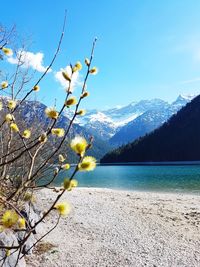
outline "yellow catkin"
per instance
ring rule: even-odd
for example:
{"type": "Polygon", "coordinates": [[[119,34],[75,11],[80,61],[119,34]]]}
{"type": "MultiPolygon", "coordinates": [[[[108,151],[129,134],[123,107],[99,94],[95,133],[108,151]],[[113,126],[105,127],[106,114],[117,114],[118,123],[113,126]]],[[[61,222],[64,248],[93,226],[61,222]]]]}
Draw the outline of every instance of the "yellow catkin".
{"type": "Polygon", "coordinates": [[[90,156],[85,156],[87,157],[84,157],[82,161],[78,166],[80,171],[91,171],[95,169],[96,165],[96,159],[94,157],[90,156]]]}
{"type": "Polygon", "coordinates": [[[11,123],[10,126],[11,130],[15,132],[19,132],[19,129],[16,123],[11,123]]]}
{"type": "Polygon", "coordinates": [[[25,229],[26,227],[26,222],[24,218],[19,218],[18,223],[19,228],[21,229],[25,229]]]}
{"type": "Polygon", "coordinates": [[[3,53],[7,56],[12,56],[13,54],[13,53],[12,49],[5,47],[2,48],[3,53]]]}
{"type": "Polygon", "coordinates": [[[27,139],[31,137],[31,131],[27,129],[25,130],[24,131],[22,135],[23,137],[27,139]]]}
{"type": "Polygon", "coordinates": [[[84,116],[86,113],[87,112],[83,109],[82,109],[78,111],[77,111],[76,115],[84,116]]]}
{"type": "Polygon", "coordinates": [[[33,90],[37,92],[38,91],[40,90],[40,87],[37,85],[33,87],[33,90]]]}
{"type": "Polygon", "coordinates": [[[45,109],[45,113],[47,117],[53,119],[57,119],[59,114],[54,107],[49,107],[45,109]]]}
{"type": "Polygon", "coordinates": [[[18,220],[19,217],[17,213],[13,210],[9,210],[5,211],[5,212],[2,217],[2,225],[6,228],[10,228],[16,224],[18,220]]]}
{"type": "Polygon", "coordinates": [[[66,191],[71,191],[72,189],[73,188],[78,186],[78,181],[75,179],[69,180],[71,179],[65,178],[63,183],[64,189],[68,190],[66,191]]]}
{"type": "Polygon", "coordinates": [[[93,67],[93,68],[89,70],[89,73],[93,75],[95,75],[99,72],[98,71],[97,67],[93,67]]]}
{"type": "Polygon", "coordinates": [[[66,163],[67,164],[64,164],[60,167],[65,170],[71,169],[70,168],[70,164],[66,163]]]}
{"type": "Polygon", "coordinates": [[[87,58],[85,58],[85,63],[88,67],[90,64],[90,60],[87,58]]]}
{"type": "Polygon", "coordinates": [[[75,66],[79,72],[82,68],[82,65],[80,61],[78,61],[75,65],[75,66]]]}
{"type": "Polygon", "coordinates": [[[68,73],[66,72],[68,71],[63,71],[62,74],[65,80],[69,81],[70,83],[71,79],[68,73]]]}
{"type": "Polygon", "coordinates": [[[52,134],[58,136],[59,137],[63,137],[65,133],[64,129],[62,128],[53,128],[51,131],[52,134]]]}
{"type": "Polygon", "coordinates": [[[65,106],[69,106],[67,107],[74,105],[78,104],[77,103],[77,101],[76,97],[71,97],[65,102],[65,106]]]}
{"type": "Polygon", "coordinates": [[[88,144],[85,138],[78,136],[77,136],[73,139],[72,140],[70,144],[71,148],[71,149],[77,153],[79,155],[83,156],[85,152],[88,145],[88,144]]]}
{"type": "Polygon", "coordinates": [[[13,110],[16,106],[17,105],[16,101],[13,100],[9,100],[7,104],[7,107],[11,110],[13,110]]]}
{"type": "Polygon", "coordinates": [[[58,211],[60,215],[65,216],[70,212],[70,205],[66,202],[60,202],[62,203],[58,203],[54,206],[58,211]]]}
{"type": "Polygon", "coordinates": [[[6,89],[8,86],[8,82],[7,81],[3,81],[1,84],[1,87],[2,89],[6,89]]]}

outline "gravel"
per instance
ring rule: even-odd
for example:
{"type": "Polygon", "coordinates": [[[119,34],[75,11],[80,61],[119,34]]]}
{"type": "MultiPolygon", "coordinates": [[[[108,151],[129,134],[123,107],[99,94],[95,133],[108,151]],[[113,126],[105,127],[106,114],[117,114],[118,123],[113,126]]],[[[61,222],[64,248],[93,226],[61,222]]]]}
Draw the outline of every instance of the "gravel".
{"type": "MultiPolygon", "coordinates": [[[[112,267],[116,266],[121,267],[131,266],[136,267],[144,266],[159,267],[174,267],[178,266],[183,267],[200,266],[200,196],[194,195],[143,192],[125,191],[106,189],[84,188],[78,188],[65,194],[62,200],[67,200],[71,205],[72,209],[68,217],[62,218],[57,228],[46,237],[43,241],[44,244],[52,244],[51,249],[47,250],[42,253],[36,248],[34,254],[27,257],[28,267],[58,267],[77,267],[81,266],[88,267],[92,267],[96,266],[103,267],[112,267]]],[[[38,205],[45,209],[52,200],[56,197],[56,193],[52,193],[50,190],[44,189],[38,193],[38,205]]],[[[46,231],[52,227],[55,222],[56,213],[52,213],[43,225],[42,230],[46,231]]]]}

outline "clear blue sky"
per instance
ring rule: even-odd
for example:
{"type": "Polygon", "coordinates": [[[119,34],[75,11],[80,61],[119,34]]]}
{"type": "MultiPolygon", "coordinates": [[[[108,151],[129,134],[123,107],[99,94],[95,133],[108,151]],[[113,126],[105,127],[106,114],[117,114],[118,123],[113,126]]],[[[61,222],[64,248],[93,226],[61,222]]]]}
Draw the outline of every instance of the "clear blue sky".
{"type": "Polygon", "coordinates": [[[142,99],[160,98],[171,101],[181,93],[187,94],[199,92],[200,86],[200,0],[169,0],[165,1],[155,0],[103,0],[95,1],[83,0],[70,1],[66,0],[50,1],[37,1],[14,0],[9,2],[9,6],[1,14],[1,24],[9,26],[15,23],[20,34],[24,36],[30,36],[33,42],[30,51],[35,53],[41,51],[44,55],[44,66],[47,66],[55,50],[63,22],[64,10],[67,9],[67,25],[61,52],[53,68],[53,72],[48,75],[46,81],[42,83],[42,89],[39,93],[39,98],[49,106],[56,96],[59,104],[64,97],[64,93],[60,85],[55,80],[53,73],[71,62],[78,60],[83,61],[85,56],[89,56],[92,40],[96,35],[98,39],[95,54],[94,63],[99,69],[99,75],[91,77],[88,83],[88,89],[91,95],[87,102],[87,108],[103,108],[126,104],[142,99]]]}

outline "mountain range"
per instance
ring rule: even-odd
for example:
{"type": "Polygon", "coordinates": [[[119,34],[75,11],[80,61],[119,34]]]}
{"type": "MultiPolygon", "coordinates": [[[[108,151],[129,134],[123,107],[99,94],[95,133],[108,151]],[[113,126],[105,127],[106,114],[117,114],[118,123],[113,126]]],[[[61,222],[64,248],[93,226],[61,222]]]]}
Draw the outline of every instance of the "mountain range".
{"type": "Polygon", "coordinates": [[[170,118],[174,114],[189,102],[194,96],[188,95],[190,96],[179,95],[177,99],[171,103],[169,103],[161,99],[143,100],[136,102],[132,102],[126,106],[109,109],[101,111],[97,110],[89,110],[85,116],[81,118],[79,117],[76,123],[82,126],[87,129],[87,131],[98,136],[100,138],[107,141],[114,147],[116,147],[134,140],[150,132],[160,126],[170,118]]]}
{"type": "Polygon", "coordinates": [[[112,151],[106,155],[100,161],[104,163],[123,162],[150,162],[173,161],[195,161],[200,160],[200,125],[199,121],[200,115],[200,96],[198,96],[189,103],[175,114],[166,122],[160,127],[143,137],[138,139],[135,141],[112,151]]]}
{"type": "MultiPolygon", "coordinates": [[[[53,121],[45,116],[45,109],[48,107],[42,103],[38,101],[24,101],[19,107],[15,113],[15,117],[18,125],[20,129],[24,129],[28,128],[31,129],[33,135],[37,133],[37,136],[46,130],[49,124],[53,121]]],[[[92,135],[85,128],[75,123],[74,123],[71,128],[66,142],[62,148],[63,153],[68,154],[68,159],[73,162],[76,158],[73,152],[69,148],[68,144],[71,139],[77,135],[84,136],[88,141],[92,135]]],[[[99,159],[107,152],[111,149],[111,146],[105,141],[95,135],[93,136],[94,140],[92,148],[87,152],[92,156],[99,159]]],[[[69,118],[64,115],[61,115],[56,123],[56,127],[67,129],[69,122],[69,118]]],[[[7,97],[1,97],[1,101],[3,104],[3,109],[1,112],[1,121],[3,121],[6,113],[6,109],[7,97]]],[[[51,137],[51,145],[56,146],[57,139],[51,137]]]]}
{"type": "MultiPolygon", "coordinates": [[[[69,139],[77,135],[85,136],[88,140],[92,135],[94,138],[94,143],[92,148],[90,154],[98,159],[102,158],[107,152],[120,145],[125,144],[145,135],[146,134],[157,128],[169,119],[175,113],[189,102],[190,102],[193,96],[179,96],[175,101],[170,104],[167,102],[160,99],[144,100],[136,102],[132,102],[126,106],[109,109],[101,111],[97,110],[89,110],[85,116],[78,116],[70,132],[69,139]]],[[[46,105],[37,101],[24,101],[20,108],[18,109],[17,114],[18,121],[22,122],[25,127],[37,128],[41,132],[49,125],[50,121],[45,114],[46,105]]],[[[72,113],[71,109],[67,109],[64,114],[60,116],[56,127],[61,127],[66,129],[69,124],[69,118],[71,117],[72,113]]],[[[68,149],[69,158],[73,159],[74,157],[68,149]]],[[[4,97],[1,101],[6,102],[8,98],[4,97]]]]}

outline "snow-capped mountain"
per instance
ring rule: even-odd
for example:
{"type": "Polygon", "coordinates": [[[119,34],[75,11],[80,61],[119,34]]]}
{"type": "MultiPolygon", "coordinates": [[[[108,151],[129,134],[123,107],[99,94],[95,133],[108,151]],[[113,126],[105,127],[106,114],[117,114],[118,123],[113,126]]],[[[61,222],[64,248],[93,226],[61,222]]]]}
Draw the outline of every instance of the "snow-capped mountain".
{"type": "Polygon", "coordinates": [[[100,111],[95,110],[91,111],[91,110],[82,118],[79,117],[77,123],[85,127],[89,131],[93,134],[94,133],[98,134],[102,138],[106,140],[110,139],[119,129],[131,121],[132,121],[145,112],[151,109],[157,108],[161,108],[168,103],[159,99],[153,99],[151,100],[144,100],[137,102],[133,102],[126,106],[114,108],[106,110],[100,111]]]}
{"type": "Polygon", "coordinates": [[[128,143],[133,141],[139,137],[143,136],[148,133],[159,127],[168,120],[171,116],[175,114],[183,107],[195,97],[193,96],[185,96],[179,95],[177,99],[173,102],[171,104],[167,103],[163,104],[163,106],[157,106],[145,112],[134,120],[130,122],[119,130],[110,140],[110,143],[115,146],[117,146],[128,143]]]}
{"type": "MultiPolygon", "coordinates": [[[[76,117],[74,122],[78,125],[79,125],[85,128],[89,131],[91,135],[97,135],[104,140],[108,140],[115,134],[118,127],[111,118],[104,113],[100,111],[96,110],[90,110],[82,117],[76,117]]],[[[66,110],[64,114],[65,114],[66,117],[71,118],[75,112],[71,110],[66,110]]]]}
{"type": "MultiPolygon", "coordinates": [[[[99,158],[106,152],[113,146],[117,146],[132,141],[141,136],[142,136],[159,127],[165,122],[174,114],[194,98],[194,96],[186,96],[180,95],[175,101],[170,104],[168,102],[158,99],[146,100],[142,100],[138,102],[133,102],[126,106],[109,109],[101,111],[95,109],[93,110],[89,110],[84,117],[79,116],[72,127],[71,136],[79,134],[89,138],[92,134],[95,138],[93,155],[99,158]]],[[[41,131],[51,122],[45,115],[45,105],[37,101],[24,101],[17,113],[18,121],[23,121],[28,127],[33,126],[37,128],[41,131]]],[[[73,115],[73,111],[70,109],[66,109],[64,114],[60,118],[57,124],[57,127],[63,127],[65,130],[69,124],[69,120],[73,115]]],[[[6,105],[7,98],[5,97],[0,100],[6,105]]]]}
{"type": "Polygon", "coordinates": [[[167,103],[167,102],[164,101],[160,99],[154,99],[150,100],[142,100],[138,102],[133,102],[126,106],[119,108],[110,109],[103,111],[103,113],[111,118],[113,118],[112,119],[116,126],[120,127],[124,125],[133,120],[148,110],[161,107],[167,103]]]}
{"type": "Polygon", "coordinates": [[[93,135],[98,133],[98,135],[105,140],[107,140],[116,133],[117,126],[109,116],[107,116],[102,112],[97,112],[96,114],[92,114],[88,117],[88,121],[87,124],[84,125],[91,133],[93,135]],[[98,132],[97,131],[98,129],[98,132]]]}
{"type": "Polygon", "coordinates": [[[174,108],[175,108],[175,112],[177,112],[177,108],[181,107],[179,108],[181,108],[193,99],[196,95],[179,95],[175,101],[173,103],[172,101],[171,107],[174,108]]]}
{"type": "MultiPolygon", "coordinates": [[[[126,106],[113,108],[101,111],[97,110],[89,110],[84,117],[79,117],[75,122],[84,127],[92,134],[96,134],[104,140],[110,140],[112,145],[119,145],[128,142],[153,130],[161,125],[171,117],[175,113],[182,107],[188,103],[195,96],[188,96],[180,95],[173,103],[169,103],[160,99],[143,100],[136,102],[132,102],[126,106]],[[134,130],[132,132],[132,126],[134,130]]],[[[67,113],[66,116],[70,116],[67,113]]]]}

